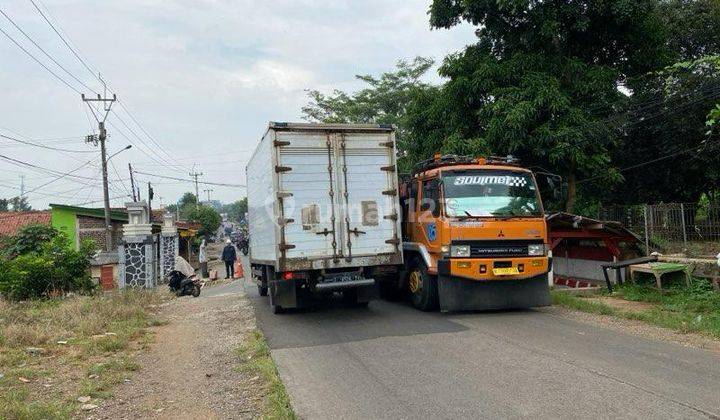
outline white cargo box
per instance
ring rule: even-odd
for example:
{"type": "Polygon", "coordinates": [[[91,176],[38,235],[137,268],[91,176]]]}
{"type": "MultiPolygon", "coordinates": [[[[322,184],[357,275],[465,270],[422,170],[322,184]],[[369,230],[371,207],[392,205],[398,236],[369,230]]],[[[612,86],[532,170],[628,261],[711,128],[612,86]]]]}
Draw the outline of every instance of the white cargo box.
{"type": "Polygon", "coordinates": [[[392,126],[370,125],[271,123],[247,166],[248,208],[251,263],[273,266],[278,271],[390,265],[402,263],[399,198],[397,192],[397,170],[395,158],[395,134],[392,126]]]}

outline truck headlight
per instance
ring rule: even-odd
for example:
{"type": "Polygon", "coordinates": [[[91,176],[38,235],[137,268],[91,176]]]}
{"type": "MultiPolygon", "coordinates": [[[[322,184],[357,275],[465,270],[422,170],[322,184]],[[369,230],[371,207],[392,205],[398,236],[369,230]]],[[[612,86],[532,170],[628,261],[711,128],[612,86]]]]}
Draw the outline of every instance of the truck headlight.
{"type": "Polygon", "coordinates": [[[450,256],[453,257],[470,257],[470,246],[468,245],[452,245],[450,248],[450,256]]]}
{"type": "Polygon", "coordinates": [[[545,254],[545,245],[541,244],[534,244],[528,246],[528,255],[531,256],[544,256],[545,254]]]}

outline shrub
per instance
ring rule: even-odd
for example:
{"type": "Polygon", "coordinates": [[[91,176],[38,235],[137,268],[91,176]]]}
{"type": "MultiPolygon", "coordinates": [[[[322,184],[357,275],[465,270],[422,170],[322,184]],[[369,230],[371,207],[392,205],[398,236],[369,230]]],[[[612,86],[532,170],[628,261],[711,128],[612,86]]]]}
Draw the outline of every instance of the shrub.
{"type": "Polygon", "coordinates": [[[67,238],[59,232],[51,228],[47,229],[39,229],[35,226],[29,226],[7,242],[15,244],[12,256],[6,256],[0,260],[0,294],[11,300],[22,300],[62,294],[73,291],[85,293],[92,291],[94,286],[89,273],[90,259],[94,251],[94,245],[85,241],[77,251],[69,247],[67,238]]]}

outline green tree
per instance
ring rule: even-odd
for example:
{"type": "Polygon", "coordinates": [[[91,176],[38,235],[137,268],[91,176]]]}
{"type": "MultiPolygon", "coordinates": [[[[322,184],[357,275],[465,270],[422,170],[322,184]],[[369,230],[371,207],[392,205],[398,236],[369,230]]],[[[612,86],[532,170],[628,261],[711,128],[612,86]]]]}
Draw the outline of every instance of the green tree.
{"type": "Polygon", "coordinates": [[[222,213],[226,213],[229,221],[238,222],[245,217],[244,216],[247,211],[247,196],[241,199],[229,204],[224,205],[221,211],[222,213]]]}
{"type": "MultiPolygon", "coordinates": [[[[623,182],[619,184],[609,193],[602,187],[603,183],[592,185],[593,181],[584,187],[591,194],[610,202],[627,204],[682,201],[696,202],[703,194],[714,190],[720,181],[720,161],[718,157],[717,138],[707,127],[708,112],[715,106],[719,92],[720,80],[720,56],[711,56],[677,63],[639,78],[629,84],[634,92],[624,112],[615,119],[622,121],[623,134],[620,144],[612,154],[612,164],[621,170],[623,182]]],[[[603,178],[598,174],[591,179],[603,178]]]]}
{"type": "Polygon", "coordinates": [[[188,214],[188,220],[190,221],[199,223],[201,227],[198,232],[198,236],[205,237],[210,236],[216,233],[222,223],[222,219],[219,213],[214,208],[207,206],[201,206],[199,207],[193,207],[188,214]]]}
{"type": "Polygon", "coordinates": [[[53,240],[59,236],[60,232],[51,226],[40,224],[30,224],[20,228],[16,234],[3,239],[2,255],[8,258],[12,258],[18,255],[40,252],[45,244],[53,240]]]}
{"type": "Polygon", "coordinates": [[[592,2],[561,2],[518,0],[434,0],[430,8],[430,21],[433,28],[449,28],[464,21],[477,26],[478,42],[459,53],[447,57],[439,73],[449,79],[433,102],[431,116],[440,120],[422,122],[414,132],[418,135],[418,149],[427,149],[424,141],[437,142],[444,138],[451,139],[458,145],[468,142],[478,149],[486,148],[499,155],[514,154],[527,164],[545,167],[564,176],[568,183],[567,210],[572,211],[576,200],[576,182],[579,177],[590,175],[599,167],[607,167],[610,159],[609,149],[617,142],[618,133],[606,129],[605,121],[627,98],[617,89],[627,79],[654,69],[665,60],[664,38],[656,0],[611,0],[592,2]],[[426,125],[437,128],[429,139],[422,135],[426,125]]]}
{"type": "Polygon", "coordinates": [[[18,196],[11,198],[9,202],[13,212],[17,212],[28,211],[32,210],[31,206],[30,206],[26,197],[21,197],[18,196]]]}
{"type": "Polygon", "coordinates": [[[703,57],[720,53],[720,2],[716,0],[660,0],[660,15],[662,19],[667,37],[667,45],[670,61],[674,63],[689,60],[695,60],[703,57]]]}
{"type": "Polygon", "coordinates": [[[198,201],[196,195],[190,192],[185,192],[181,198],[178,203],[180,208],[186,207],[187,206],[191,204],[194,205],[198,203],[198,201]]]}
{"type": "Polygon", "coordinates": [[[402,60],[397,62],[395,71],[382,73],[379,77],[368,75],[355,75],[357,79],[369,85],[351,94],[336,89],[330,94],[324,94],[316,90],[311,90],[307,93],[311,101],[302,108],[303,118],[311,122],[392,124],[397,127],[396,136],[398,148],[403,153],[408,151],[408,144],[412,143],[408,136],[408,107],[419,96],[436,88],[421,80],[435,62],[432,58],[417,57],[410,61],[402,60]]]}
{"type": "Polygon", "coordinates": [[[0,199],[0,212],[5,212],[9,211],[9,205],[10,203],[8,199],[0,199]]]}

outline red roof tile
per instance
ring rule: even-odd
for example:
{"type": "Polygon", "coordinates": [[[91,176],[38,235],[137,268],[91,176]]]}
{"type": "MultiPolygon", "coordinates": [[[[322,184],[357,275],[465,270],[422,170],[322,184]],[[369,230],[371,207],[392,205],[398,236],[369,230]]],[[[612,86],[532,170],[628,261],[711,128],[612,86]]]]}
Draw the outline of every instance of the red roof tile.
{"type": "Polygon", "coordinates": [[[51,225],[51,213],[48,209],[43,211],[13,212],[0,212],[0,236],[7,236],[14,235],[22,227],[31,224],[40,224],[51,225]]]}

